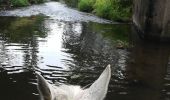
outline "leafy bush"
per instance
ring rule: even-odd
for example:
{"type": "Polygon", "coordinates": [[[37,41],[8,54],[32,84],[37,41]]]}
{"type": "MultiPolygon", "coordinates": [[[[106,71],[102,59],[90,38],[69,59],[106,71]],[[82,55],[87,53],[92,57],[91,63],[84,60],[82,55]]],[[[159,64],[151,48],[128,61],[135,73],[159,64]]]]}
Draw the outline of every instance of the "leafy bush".
{"type": "Polygon", "coordinates": [[[95,0],[80,0],[78,4],[78,6],[79,10],[87,12],[91,12],[93,10],[93,6],[95,2],[95,0]]]}
{"type": "Polygon", "coordinates": [[[110,18],[113,20],[121,20],[125,21],[130,19],[132,14],[131,10],[132,8],[132,0],[111,0],[112,2],[112,9],[110,13],[110,18]]]}
{"type": "Polygon", "coordinates": [[[81,11],[89,12],[93,12],[98,16],[109,19],[114,20],[122,21],[126,21],[130,19],[131,17],[131,16],[132,0],[80,0],[78,6],[81,11]]]}
{"type": "Polygon", "coordinates": [[[47,0],[0,0],[0,6],[4,4],[8,6],[12,6],[11,5],[14,7],[18,7],[27,6],[31,4],[36,4],[45,2],[47,0]]]}
{"type": "Polygon", "coordinates": [[[108,18],[109,20],[110,14],[110,13],[112,9],[111,1],[109,0],[96,0],[96,2],[94,6],[94,11],[96,14],[97,15],[101,17],[108,18]]]}
{"type": "Polygon", "coordinates": [[[11,0],[11,4],[14,6],[18,7],[22,6],[26,6],[30,4],[29,3],[28,0],[11,0]]]}
{"type": "Polygon", "coordinates": [[[45,2],[45,0],[30,0],[28,1],[32,4],[36,4],[45,2]]]}

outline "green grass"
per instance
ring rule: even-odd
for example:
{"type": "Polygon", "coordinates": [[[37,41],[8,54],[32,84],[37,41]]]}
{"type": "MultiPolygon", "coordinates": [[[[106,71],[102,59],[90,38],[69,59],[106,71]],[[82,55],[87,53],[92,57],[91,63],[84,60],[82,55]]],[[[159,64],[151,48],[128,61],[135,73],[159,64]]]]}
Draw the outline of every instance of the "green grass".
{"type": "Polygon", "coordinates": [[[92,12],[96,14],[98,16],[108,19],[120,21],[126,21],[130,20],[132,14],[131,10],[132,6],[132,0],[80,0],[78,6],[78,8],[82,11],[88,12],[92,12]]]}
{"type": "Polygon", "coordinates": [[[112,11],[110,13],[110,17],[113,21],[114,19],[117,20],[124,20],[125,21],[129,19],[130,17],[131,19],[132,11],[131,13],[132,5],[132,0],[112,0],[112,11]]]}
{"type": "Polygon", "coordinates": [[[30,5],[29,4],[28,0],[11,0],[11,4],[16,7],[26,6],[30,5]]]}
{"type": "Polygon", "coordinates": [[[37,4],[45,2],[47,0],[8,0],[10,1],[6,0],[0,0],[0,6],[3,5],[15,7],[20,7],[27,6],[31,4],[37,4]]]}
{"type": "Polygon", "coordinates": [[[79,11],[80,10],[85,12],[89,12],[93,11],[93,5],[95,4],[95,0],[80,0],[78,4],[79,11]]]}
{"type": "Polygon", "coordinates": [[[32,4],[37,4],[45,2],[45,0],[30,0],[28,1],[32,4]]]}
{"type": "Polygon", "coordinates": [[[94,10],[95,14],[101,17],[103,17],[109,19],[110,17],[110,13],[112,9],[111,1],[109,0],[96,0],[94,7],[94,10]]]}

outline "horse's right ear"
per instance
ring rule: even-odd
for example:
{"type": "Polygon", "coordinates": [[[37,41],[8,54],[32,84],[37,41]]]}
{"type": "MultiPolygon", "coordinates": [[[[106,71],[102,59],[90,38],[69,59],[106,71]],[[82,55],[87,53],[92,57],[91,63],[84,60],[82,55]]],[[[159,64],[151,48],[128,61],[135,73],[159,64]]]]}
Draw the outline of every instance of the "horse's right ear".
{"type": "Polygon", "coordinates": [[[89,88],[84,91],[86,92],[82,95],[84,95],[83,98],[88,98],[90,100],[103,100],[105,97],[107,93],[108,87],[110,81],[111,75],[111,70],[110,65],[108,65],[100,76],[89,88]]]}
{"type": "Polygon", "coordinates": [[[52,96],[51,97],[51,92],[49,84],[43,77],[44,76],[39,75],[41,74],[36,73],[38,81],[38,92],[39,90],[41,100],[51,100],[52,96]]]}

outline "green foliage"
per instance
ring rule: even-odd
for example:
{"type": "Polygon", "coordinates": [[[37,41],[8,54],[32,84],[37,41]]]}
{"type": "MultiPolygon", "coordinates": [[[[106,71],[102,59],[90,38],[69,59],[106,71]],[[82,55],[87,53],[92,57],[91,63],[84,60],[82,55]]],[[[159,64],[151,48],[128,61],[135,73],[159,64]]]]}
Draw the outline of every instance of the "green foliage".
{"type": "MultiPolygon", "coordinates": [[[[79,1],[78,3],[78,1],[80,0],[64,0],[65,3],[70,7],[77,8],[78,6],[79,1]]],[[[53,1],[58,1],[56,0],[55,0],[53,1]]]]}
{"type": "Polygon", "coordinates": [[[45,0],[37,0],[37,3],[41,3],[45,2],[45,0]]]}
{"type": "Polygon", "coordinates": [[[112,2],[112,9],[110,13],[110,18],[113,20],[121,20],[125,21],[129,19],[131,17],[132,11],[131,13],[132,5],[132,0],[111,0],[112,2]]]}
{"type": "Polygon", "coordinates": [[[14,6],[18,7],[25,6],[29,5],[29,4],[28,0],[11,0],[11,4],[14,6]]]}
{"type": "Polygon", "coordinates": [[[97,15],[101,17],[108,18],[109,20],[111,10],[112,8],[111,1],[109,0],[96,0],[96,2],[94,6],[94,11],[96,14],[97,15]]]}
{"type": "Polygon", "coordinates": [[[30,0],[28,1],[32,4],[36,4],[45,2],[45,0],[30,0]]]}
{"type": "Polygon", "coordinates": [[[79,2],[79,6],[78,6],[81,11],[92,12],[93,12],[97,15],[101,17],[113,20],[126,21],[130,19],[131,17],[131,16],[132,0],[80,0],[79,2]]]}
{"type": "Polygon", "coordinates": [[[78,4],[78,6],[79,10],[87,12],[91,12],[93,10],[93,6],[95,2],[95,0],[80,0],[78,4]]]}
{"type": "Polygon", "coordinates": [[[14,7],[18,7],[27,6],[31,4],[36,4],[45,2],[47,0],[0,0],[0,6],[3,5],[8,6],[8,7],[12,5],[14,7]]]}

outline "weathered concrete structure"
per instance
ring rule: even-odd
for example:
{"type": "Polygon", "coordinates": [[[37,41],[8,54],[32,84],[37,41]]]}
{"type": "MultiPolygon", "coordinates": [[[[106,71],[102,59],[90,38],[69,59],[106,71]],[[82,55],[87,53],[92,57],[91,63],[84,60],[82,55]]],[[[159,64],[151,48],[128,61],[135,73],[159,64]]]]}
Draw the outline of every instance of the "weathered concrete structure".
{"type": "Polygon", "coordinates": [[[134,8],[133,21],[137,27],[137,28],[139,31],[141,36],[147,39],[155,39],[163,41],[161,40],[166,40],[170,41],[170,0],[134,0],[134,8]]]}

